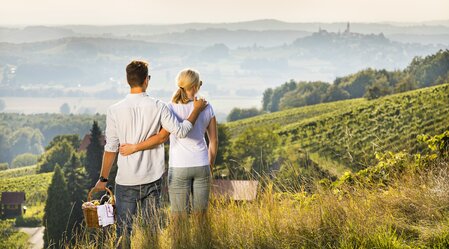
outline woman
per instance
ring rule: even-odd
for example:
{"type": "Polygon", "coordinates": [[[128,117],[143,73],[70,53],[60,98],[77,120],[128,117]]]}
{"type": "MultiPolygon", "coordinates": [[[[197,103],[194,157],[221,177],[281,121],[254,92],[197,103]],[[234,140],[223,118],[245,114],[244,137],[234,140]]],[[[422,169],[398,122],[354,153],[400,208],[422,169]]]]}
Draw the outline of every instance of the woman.
{"type": "MultiPolygon", "coordinates": [[[[209,104],[206,108],[199,116],[192,129],[185,138],[179,138],[170,134],[169,166],[168,177],[169,198],[171,206],[171,210],[173,214],[186,214],[190,211],[189,204],[189,199],[192,198],[192,208],[195,213],[204,214],[208,206],[211,179],[211,175],[213,168],[218,148],[217,127],[216,119],[211,105],[209,104]],[[207,146],[204,134],[207,133],[209,142],[209,146],[207,146]]],[[[177,84],[178,88],[173,97],[169,107],[180,121],[186,119],[193,109],[193,101],[202,85],[198,72],[192,69],[184,69],[177,75],[177,84]]],[[[119,152],[123,155],[128,155],[140,150],[150,149],[154,144],[149,143],[147,140],[135,145],[122,145],[119,152]]],[[[166,130],[162,129],[159,135],[167,134],[166,130]]]]}

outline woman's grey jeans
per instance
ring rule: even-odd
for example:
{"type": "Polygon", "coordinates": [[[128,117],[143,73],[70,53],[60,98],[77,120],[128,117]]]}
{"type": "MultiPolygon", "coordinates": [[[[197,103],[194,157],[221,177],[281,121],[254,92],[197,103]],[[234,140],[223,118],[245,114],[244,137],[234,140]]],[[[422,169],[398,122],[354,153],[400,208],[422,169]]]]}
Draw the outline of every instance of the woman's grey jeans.
{"type": "Polygon", "coordinates": [[[170,167],[168,171],[168,188],[171,207],[172,212],[190,212],[189,203],[189,197],[191,196],[192,200],[191,201],[193,211],[202,211],[206,210],[208,206],[211,181],[210,169],[209,164],[205,166],[191,167],[170,167]]]}

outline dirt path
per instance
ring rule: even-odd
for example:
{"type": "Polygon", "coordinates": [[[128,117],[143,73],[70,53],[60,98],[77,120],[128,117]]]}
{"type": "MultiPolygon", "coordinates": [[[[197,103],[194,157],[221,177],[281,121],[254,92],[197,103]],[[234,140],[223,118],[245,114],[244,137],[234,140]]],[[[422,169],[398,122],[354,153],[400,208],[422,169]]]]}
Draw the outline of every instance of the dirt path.
{"type": "Polygon", "coordinates": [[[28,234],[30,237],[28,241],[29,241],[31,247],[29,248],[34,249],[42,249],[44,245],[43,237],[44,233],[44,228],[43,226],[41,227],[36,227],[30,228],[24,227],[20,227],[19,230],[28,234]]]}

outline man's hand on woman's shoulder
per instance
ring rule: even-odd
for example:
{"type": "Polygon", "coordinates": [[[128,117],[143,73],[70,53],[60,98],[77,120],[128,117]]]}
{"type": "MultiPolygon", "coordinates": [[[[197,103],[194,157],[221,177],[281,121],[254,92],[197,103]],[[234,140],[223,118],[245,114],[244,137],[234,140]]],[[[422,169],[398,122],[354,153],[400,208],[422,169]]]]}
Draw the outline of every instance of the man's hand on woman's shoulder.
{"type": "Polygon", "coordinates": [[[201,98],[195,97],[194,102],[194,108],[196,109],[200,109],[198,110],[202,111],[207,107],[208,103],[204,98],[201,98]]]}

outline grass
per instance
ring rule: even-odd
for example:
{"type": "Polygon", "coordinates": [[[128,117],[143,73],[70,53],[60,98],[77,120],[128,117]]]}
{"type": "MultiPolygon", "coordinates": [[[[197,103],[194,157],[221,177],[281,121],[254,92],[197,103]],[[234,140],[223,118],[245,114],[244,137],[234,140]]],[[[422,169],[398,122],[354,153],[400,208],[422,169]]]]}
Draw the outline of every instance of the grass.
{"type": "Polygon", "coordinates": [[[0,171],[0,180],[3,179],[11,178],[16,177],[36,174],[37,170],[37,166],[35,165],[31,166],[28,166],[19,168],[4,170],[5,171],[0,171]]]}
{"type": "MultiPolygon", "coordinates": [[[[193,214],[185,226],[173,226],[168,209],[164,210],[164,225],[159,227],[157,234],[149,235],[149,227],[136,225],[132,239],[132,248],[173,248],[173,230],[182,235],[182,242],[176,248],[447,248],[449,241],[449,160],[435,160],[423,166],[412,159],[403,158],[402,165],[392,163],[389,167],[399,167],[402,171],[380,189],[375,178],[370,183],[354,184],[347,182],[336,187],[321,187],[314,194],[285,192],[276,192],[272,183],[268,180],[255,202],[236,202],[213,198],[208,212],[209,221],[205,224],[207,231],[200,229],[193,214]]],[[[100,245],[95,237],[90,239],[86,237],[78,240],[73,246],[77,248],[96,248],[100,245]]],[[[112,249],[114,243],[110,240],[101,245],[112,249]]]]}
{"type": "Polygon", "coordinates": [[[324,169],[329,171],[331,175],[338,177],[342,176],[344,173],[353,171],[350,168],[324,157],[322,157],[317,153],[310,153],[309,155],[311,160],[313,161],[323,169],[324,169]]]}
{"type": "Polygon", "coordinates": [[[42,226],[42,222],[44,214],[45,203],[37,203],[32,206],[27,207],[26,213],[24,215],[17,217],[15,222],[16,226],[21,227],[37,227],[42,226]]]}
{"type": "Polygon", "coordinates": [[[14,226],[14,220],[10,219],[6,220],[0,220],[0,249],[9,249],[13,248],[18,249],[22,249],[29,248],[28,241],[28,237],[29,237],[26,233],[18,231],[14,226]]]}

